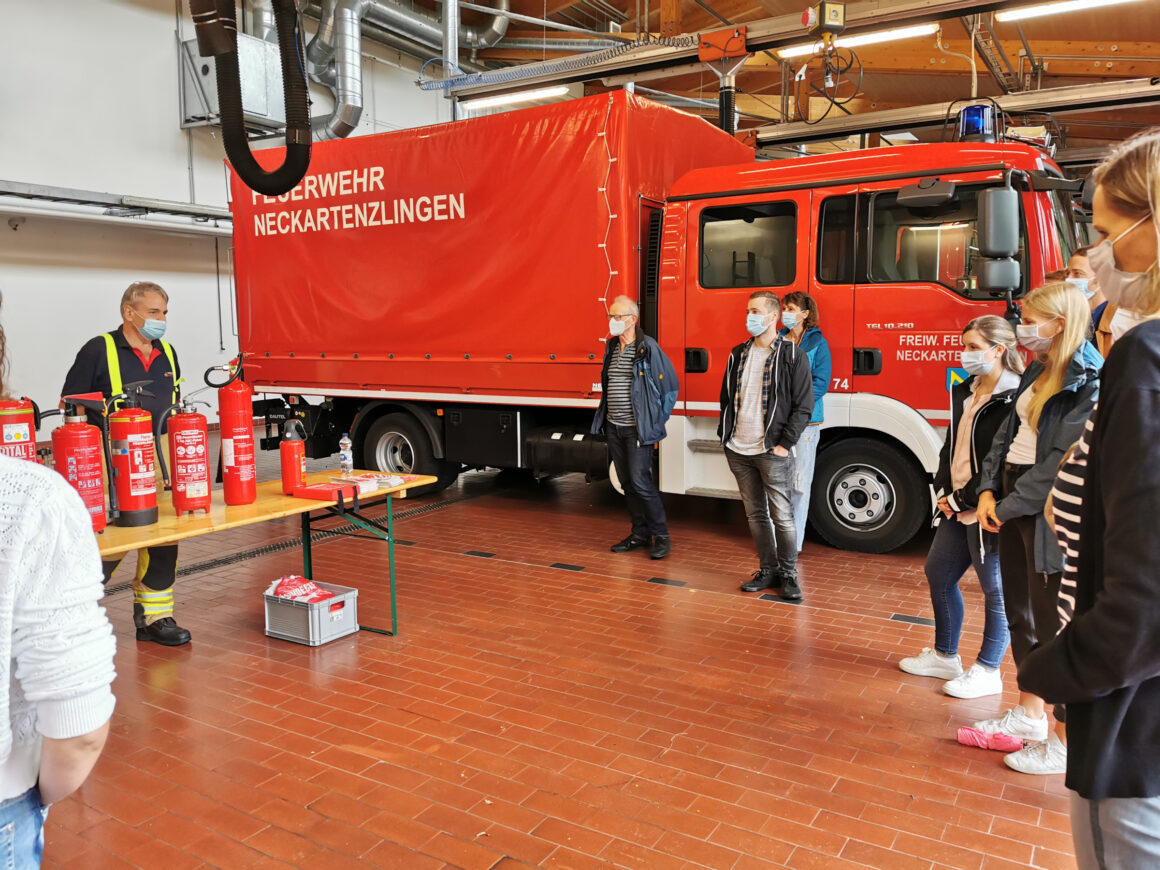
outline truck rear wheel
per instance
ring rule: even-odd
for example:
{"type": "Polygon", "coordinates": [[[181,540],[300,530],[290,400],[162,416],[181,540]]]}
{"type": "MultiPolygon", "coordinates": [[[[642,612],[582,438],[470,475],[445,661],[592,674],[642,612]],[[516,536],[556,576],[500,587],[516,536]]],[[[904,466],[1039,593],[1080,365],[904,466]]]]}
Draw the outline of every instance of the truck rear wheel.
{"type": "Polygon", "coordinates": [[[397,474],[419,474],[432,475],[438,478],[437,483],[410,491],[414,496],[439,492],[452,484],[458,476],[460,468],[459,464],[435,458],[430,438],[421,425],[407,413],[392,413],[375,420],[370,427],[363,442],[362,453],[363,460],[370,469],[397,474]]]}
{"type": "Polygon", "coordinates": [[[929,486],[913,460],[886,444],[859,439],[852,439],[839,442],[819,453],[816,464],[809,515],[813,527],[829,543],[841,549],[871,553],[887,552],[904,544],[917,533],[930,511],[929,486]]]}

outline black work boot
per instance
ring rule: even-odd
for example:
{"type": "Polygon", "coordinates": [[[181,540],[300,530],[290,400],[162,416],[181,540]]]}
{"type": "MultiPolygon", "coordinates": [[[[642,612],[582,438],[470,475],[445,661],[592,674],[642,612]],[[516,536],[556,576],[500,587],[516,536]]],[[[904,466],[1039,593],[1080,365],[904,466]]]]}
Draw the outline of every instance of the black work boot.
{"type": "Polygon", "coordinates": [[[763,567],[754,573],[752,578],[740,587],[741,591],[750,592],[755,592],[762,591],[769,588],[774,585],[776,578],[776,574],[773,568],[763,567]]]}
{"type": "Polygon", "coordinates": [[[179,646],[190,642],[191,636],[189,631],[177,625],[173,617],[163,617],[148,625],[137,628],[136,637],[137,641],[150,641],[167,646],[179,646]]]}
{"type": "Polygon", "coordinates": [[[650,559],[657,560],[663,559],[668,556],[671,551],[671,541],[669,536],[654,535],[650,555],[650,559]]]}
{"type": "Polygon", "coordinates": [[[781,581],[781,589],[780,596],[783,600],[790,601],[800,601],[802,598],[802,592],[797,580],[796,575],[783,575],[781,581]]]}
{"type": "Polygon", "coordinates": [[[647,547],[650,543],[647,537],[643,538],[631,533],[630,536],[611,546],[611,551],[615,553],[621,553],[636,549],[647,547]]]}

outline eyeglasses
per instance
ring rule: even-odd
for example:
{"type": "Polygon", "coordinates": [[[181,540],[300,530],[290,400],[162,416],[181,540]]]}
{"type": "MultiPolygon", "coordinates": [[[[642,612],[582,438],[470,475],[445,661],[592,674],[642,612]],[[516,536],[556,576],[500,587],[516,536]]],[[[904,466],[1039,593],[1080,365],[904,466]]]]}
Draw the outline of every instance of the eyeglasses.
{"type": "Polygon", "coordinates": [[[627,314],[609,314],[610,318],[617,320],[624,321],[629,318],[636,316],[628,312],[627,314]]]}

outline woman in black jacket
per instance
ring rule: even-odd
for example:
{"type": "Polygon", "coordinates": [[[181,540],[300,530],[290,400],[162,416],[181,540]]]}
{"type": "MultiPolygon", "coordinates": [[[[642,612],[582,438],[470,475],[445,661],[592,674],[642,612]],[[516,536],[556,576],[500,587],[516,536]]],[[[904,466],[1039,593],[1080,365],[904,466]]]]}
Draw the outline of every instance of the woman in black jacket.
{"type": "Polygon", "coordinates": [[[1069,601],[1061,596],[1064,614],[1075,613],[1059,634],[1033,649],[1019,667],[1020,688],[1066,706],[1068,746],[1066,785],[1072,790],[1071,817],[1079,868],[1152,868],[1160,866],[1160,580],[1160,276],[1157,264],[1160,234],[1160,131],[1152,130],[1121,145],[1097,171],[1092,225],[1105,239],[1090,252],[1092,266],[1109,303],[1134,312],[1138,323],[1114,343],[1104,369],[1100,402],[1077,452],[1087,451],[1079,499],[1056,500],[1056,515],[1064,509],[1078,519],[1078,535],[1067,558],[1077,584],[1069,601]]]}
{"type": "Polygon", "coordinates": [[[901,659],[898,667],[907,673],[944,679],[943,692],[958,698],[975,698],[1003,692],[999,666],[1009,643],[997,549],[997,535],[983,531],[976,520],[977,492],[982,461],[989,451],[997,431],[1008,416],[1024,365],[1012,327],[1000,317],[989,315],[973,319],[962,332],[962,366],[973,377],[953,388],[951,396],[951,419],[934,482],[938,493],[937,529],[925,565],[935,620],[935,648],[926,648],[917,656],[901,659]],[[983,591],[985,602],[983,642],[976,662],[964,673],[958,650],[965,610],[958,582],[973,565],[983,591]]]}

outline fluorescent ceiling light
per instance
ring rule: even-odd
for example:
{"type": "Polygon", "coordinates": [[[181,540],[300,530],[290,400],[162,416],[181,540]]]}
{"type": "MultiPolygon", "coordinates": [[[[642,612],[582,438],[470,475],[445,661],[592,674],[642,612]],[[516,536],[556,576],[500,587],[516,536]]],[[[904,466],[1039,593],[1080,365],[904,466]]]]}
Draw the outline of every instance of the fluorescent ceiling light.
{"type": "MultiPolygon", "coordinates": [[[[933,34],[940,28],[936,22],[888,30],[837,38],[833,43],[838,47],[850,48],[878,43],[911,38],[933,34]]],[[[783,59],[799,57],[818,53],[822,47],[821,42],[779,48],[776,53],[783,59]]]]}
{"type": "Polygon", "coordinates": [[[523,102],[547,99],[562,96],[568,93],[568,88],[563,85],[559,85],[532,90],[462,101],[459,106],[467,110],[473,110],[513,104],[523,102]]]}
{"type": "Polygon", "coordinates": [[[1001,11],[994,14],[997,21],[1008,22],[1094,8],[1100,8],[1126,2],[1135,2],[1135,0],[1062,0],[1062,2],[1053,2],[1001,11]]]}

